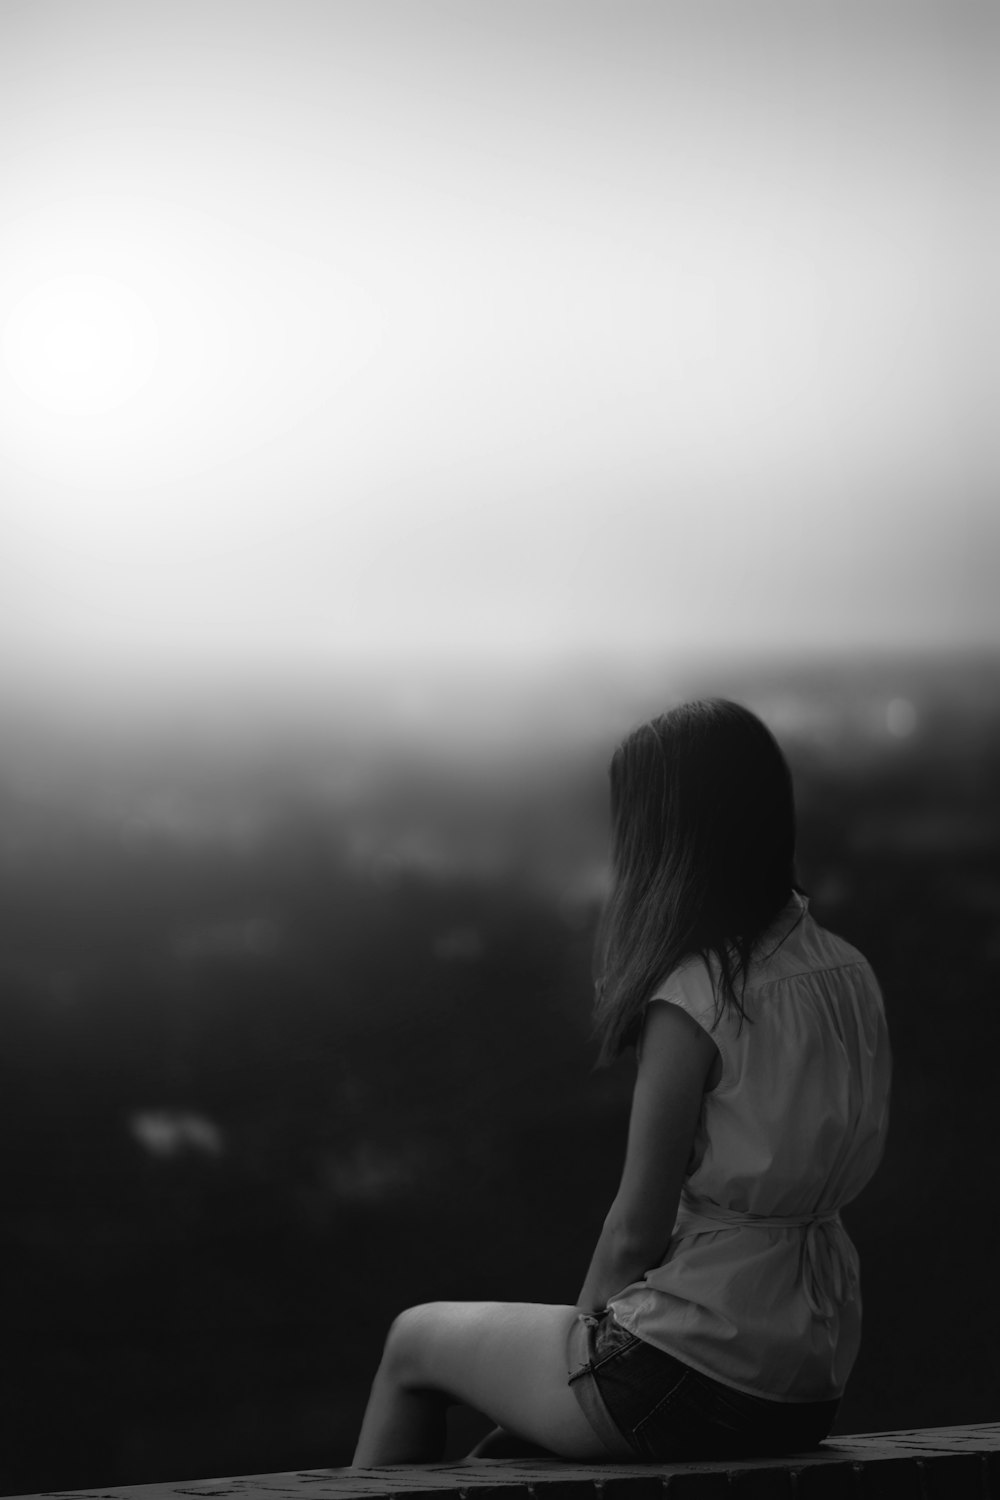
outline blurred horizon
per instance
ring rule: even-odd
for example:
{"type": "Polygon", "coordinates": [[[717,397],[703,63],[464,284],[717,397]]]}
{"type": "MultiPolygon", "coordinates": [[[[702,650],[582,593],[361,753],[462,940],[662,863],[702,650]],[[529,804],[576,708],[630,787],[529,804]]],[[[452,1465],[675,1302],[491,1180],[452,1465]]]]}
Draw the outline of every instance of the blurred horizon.
{"type": "Polygon", "coordinates": [[[761,646],[737,634],[728,646],[677,647],[651,642],[642,647],[540,647],[530,655],[455,641],[449,651],[428,652],[403,645],[382,652],[333,649],[243,660],[207,648],[198,660],[181,660],[153,650],[142,663],[95,652],[75,655],[54,651],[27,657],[12,640],[0,652],[0,703],[13,723],[31,721],[97,726],[111,738],[163,718],[197,736],[200,717],[214,733],[220,717],[231,712],[234,725],[257,718],[277,727],[284,712],[291,730],[307,733],[338,722],[370,735],[418,725],[429,736],[438,727],[447,741],[465,722],[470,738],[488,723],[490,701],[501,718],[513,712],[515,726],[528,727],[530,713],[538,712],[549,731],[573,725],[588,703],[595,722],[631,710],[653,716],[656,700],[735,693],[757,684],[788,682],[789,698],[820,695],[834,685],[843,699],[852,681],[865,690],[926,675],[952,685],[959,698],[1000,660],[1000,640],[979,642],[801,646],[791,631],[785,643],[761,646]]]}
{"type": "MultiPolygon", "coordinates": [[[[7,820],[0,841],[12,877],[37,836],[52,871],[59,857],[74,860],[67,833],[118,842],[123,858],[140,848],[162,858],[172,849],[197,856],[263,858],[271,838],[309,809],[338,829],[339,857],[358,873],[411,871],[419,878],[514,880],[524,888],[586,903],[604,890],[608,847],[607,768],[616,745],[634,726],[691,697],[734,697],[764,718],[794,767],[815,776],[901,778],[889,801],[910,789],[915,766],[962,763],[969,778],[1000,734],[1000,652],[743,653],[737,656],[575,653],[533,662],[459,659],[372,664],[346,660],[270,679],[264,674],[132,678],[65,681],[62,694],[30,675],[17,688],[9,678],[0,681],[0,785],[7,820]]],[[[967,811],[961,811],[950,836],[967,840],[967,811]]],[[[924,826],[924,813],[914,804],[908,813],[911,830],[924,826]]],[[[930,806],[946,797],[945,788],[926,788],[930,806]]]]}

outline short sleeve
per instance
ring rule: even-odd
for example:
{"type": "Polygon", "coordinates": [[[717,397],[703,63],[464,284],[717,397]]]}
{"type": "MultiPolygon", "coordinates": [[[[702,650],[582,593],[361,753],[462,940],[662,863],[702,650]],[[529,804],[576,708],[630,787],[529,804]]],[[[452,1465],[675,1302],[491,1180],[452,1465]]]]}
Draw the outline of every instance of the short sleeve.
{"type": "Polygon", "coordinates": [[[702,958],[694,957],[685,961],[657,986],[646,1003],[663,1002],[677,1005],[710,1035],[722,1055],[724,1069],[726,1062],[724,1042],[716,1025],[718,1011],[715,987],[710,969],[702,958]]]}

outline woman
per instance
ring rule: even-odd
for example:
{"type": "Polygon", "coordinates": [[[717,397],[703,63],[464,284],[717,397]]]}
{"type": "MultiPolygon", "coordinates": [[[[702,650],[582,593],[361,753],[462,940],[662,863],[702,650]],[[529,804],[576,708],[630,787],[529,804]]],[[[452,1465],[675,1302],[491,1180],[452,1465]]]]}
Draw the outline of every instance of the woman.
{"type": "Polygon", "coordinates": [[[354,1458],[354,1467],[441,1459],[447,1406],[465,1402],[498,1425],[477,1454],[511,1452],[510,1440],[570,1459],[670,1459],[788,1452],[814,1446],[828,1434],[859,1345],[861,1308],[857,1256],[838,1213],[869,1181],[882,1155],[888,1119],[890,1052],[880,989],[864,956],[815,922],[794,877],[795,814],[790,772],[775,739],[757,717],[736,703],[714,699],[685,704],[634,730],[616,750],[610,768],[613,879],[595,944],[596,1028],[605,1062],[634,1047],[637,1066],[623,1173],[575,1305],[441,1301],[410,1308],[394,1320],[373,1386],[354,1458]]]}

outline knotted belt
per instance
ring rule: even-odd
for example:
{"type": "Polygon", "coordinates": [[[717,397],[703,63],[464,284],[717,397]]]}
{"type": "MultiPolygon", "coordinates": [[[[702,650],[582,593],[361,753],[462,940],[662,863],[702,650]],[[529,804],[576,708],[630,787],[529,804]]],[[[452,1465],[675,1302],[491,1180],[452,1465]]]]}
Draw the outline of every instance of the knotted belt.
{"type": "Polygon", "coordinates": [[[839,1212],[835,1209],[819,1213],[787,1216],[764,1216],[722,1207],[683,1191],[673,1236],[683,1238],[691,1234],[731,1227],[758,1229],[800,1229],[804,1231],[801,1271],[804,1297],[811,1311],[824,1320],[833,1318],[856,1284],[854,1268],[847,1255],[839,1212]]]}

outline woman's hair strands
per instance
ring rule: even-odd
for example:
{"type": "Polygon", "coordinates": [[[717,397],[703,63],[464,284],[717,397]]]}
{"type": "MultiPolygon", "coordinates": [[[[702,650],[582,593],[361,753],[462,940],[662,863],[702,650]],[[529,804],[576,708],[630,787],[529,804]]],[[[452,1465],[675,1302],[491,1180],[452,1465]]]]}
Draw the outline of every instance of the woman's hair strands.
{"type": "Polygon", "coordinates": [[[594,1031],[600,1043],[599,1064],[610,1062],[638,1039],[646,1004],[660,983],[687,958],[700,956],[717,974],[717,1023],[728,1005],[744,1020],[743,994],[752,953],[795,889],[795,801],[788,763],[772,734],[753,712],[729,700],[714,698],[685,703],[634,729],[616,749],[609,768],[612,884],[600,917],[594,948],[594,1031]]]}

